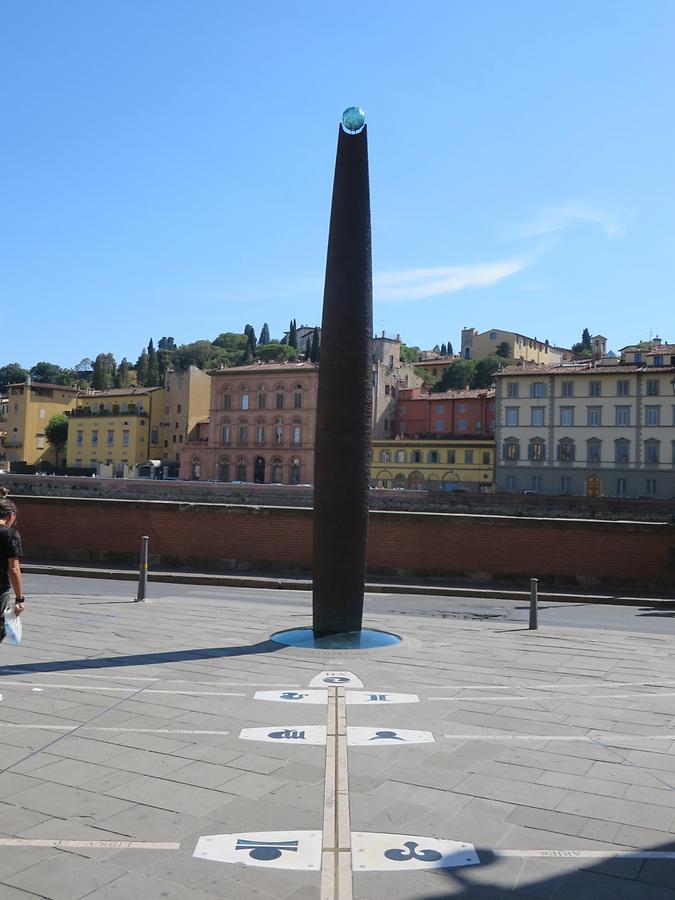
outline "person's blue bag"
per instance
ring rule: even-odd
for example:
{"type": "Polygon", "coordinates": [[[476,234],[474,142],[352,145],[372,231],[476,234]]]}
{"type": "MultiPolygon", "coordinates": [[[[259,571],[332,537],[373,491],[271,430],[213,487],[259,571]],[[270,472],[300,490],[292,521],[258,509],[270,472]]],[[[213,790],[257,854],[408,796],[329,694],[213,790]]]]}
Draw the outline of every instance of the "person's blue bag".
{"type": "Polygon", "coordinates": [[[9,643],[13,645],[20,645],[22,637],[22,625],[20,617],[16,616],[13,608],[6,608],[4,615],[4,619],[5,635],[9,643]]]}

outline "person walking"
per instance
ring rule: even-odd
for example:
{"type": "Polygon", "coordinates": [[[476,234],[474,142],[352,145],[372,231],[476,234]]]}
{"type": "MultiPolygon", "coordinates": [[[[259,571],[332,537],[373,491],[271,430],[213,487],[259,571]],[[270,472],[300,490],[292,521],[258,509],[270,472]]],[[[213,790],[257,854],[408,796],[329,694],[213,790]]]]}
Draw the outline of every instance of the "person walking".
{"type": "Polygon", "coordinates": [[[15,594],[14,611],[17,616],[21,614],[24,608],[25,599],[23,595],[22,576],[20,566],[20,560],[22,556],[22,546],[21,537],[15,526],[17,519],[17,510],[15,504],[7,498],[7,491],[4,487],[0,489],[0,642],[5,638],[4,614],[11,601],[11,589],[15,594]]]}

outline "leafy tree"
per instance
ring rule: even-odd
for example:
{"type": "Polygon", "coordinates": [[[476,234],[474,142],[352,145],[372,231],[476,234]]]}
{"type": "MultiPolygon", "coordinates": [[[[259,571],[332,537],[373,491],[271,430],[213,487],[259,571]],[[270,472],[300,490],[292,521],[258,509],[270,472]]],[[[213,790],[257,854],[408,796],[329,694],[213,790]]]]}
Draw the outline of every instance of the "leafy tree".
{"type": "Polygon", "coordinates": [[[248,323],[245,327],[244,332],[247,338],[250,357],[255,358],[257,347],[257,343],[255,331],[253,327],[248,323]]]}
{"type": "Polygon", "coordinates": [[[400,349],[400,356],[401,362],[408,363],[416,363],[418,360],[419,348],[415,347],[410,347],[402,343],[400,349]]]}
{"type": "Polygon", "coordinates": [[[16,363],[10,363],[4,366],[0,367],[0,393],[6,393],[9,384],[20,383],[25,382],[29,374],[28,370],[24,369],[20,364],[16,363]]]}
{"type": "Polygon", "coordinates": [[[55,415],[50,419],[45,428],[45,435],[50,445],[54,448],[55,454],[55,463],[57,468],[59,463],[59,454],[62,453],[67,443],[68,431],[68,419],[65,414],[61,413],[55,415]]]}
{"type": "Polygon", "coordinates": [[[433,389],[434,391],[459,390],[471,385],[474,375],[476,361],[459,359],[451,363],[446,369],[440,381],[435,384],[433,389]]]}
{"type": "Polygon", "coordinates": [[[437,344],[432,348],[434,353],[440,354],[440,346],[437,344]]]}
{"type": "Polygon", "coordinates": [[[506,359],[511,357],[511,347],[507,341],[502,341],[497,347],[495,353],[496,356],[506,359]]]}
{"type": "Polygon", "coordinates": [[[136,363],[135,369],[136,371],[136,382],[138,386],[144,386],[147,380],[148,370],[148,358],[147,351],[144,347],[136,363]]]}
{"type": "Polygon", "coordinates": [[[592,343],[590,333],[588,329],[584,327],[582,335],[581,341],[573,344],[571,348],[573,352],[578,354],[585,358],[592,358],[592,343]]]}
{"type": "Polygon", "coordinates": [[[476,361],[474,372],[470,385],[473,388],[490,388],[494,382],[494,375],[497,370],[504,365],[506,358],[495,355],[491,355],[483,358],[476,361]]]}
{"type": "Polygon", "coordinates": [[[297,338],[297,329],[296,320],[292,319],[289,325],[288,344],[291,348],[297,349],[298,345],[297,338]]]}
{"type": "Polygon", "coordinates": [[[214,347],[209,340],[200,340],[187,344],[180,345],[174,353],[174,362],[175,368],[179,371],[185,371],[191,366],[195,366],[201,369],[206,368],[206,364],[214,354],[214,347]]]}
{"type": "Polygon", "coordinates": [[[318,328],[315,326],[312,336],[309,359],[312,362],[318,363],[320,359],[320,337],[318,328]]]}
{"type": "Polygon", "coordinates": [[[111,353],[101,353],[96,356],[93,366],[92,384],[92,388],[96,390],[110,390],[114,385],[117,366],[114,357],[111,353]]]}
{"type": "Polygon", "coordinates": [[[278,361],[297,360],[300,355],[299,351],[288,344],[284,344],[277,342],[271,342],[258,348],[258,358],[264,362],[273,361],[278,361]]]}
{"type": "Polygon", "coordinates": [[[147,349],[148,365],[146,380],[144,386],[151,387],[159,386],[160,382],[159,361],[158,363],[157,351],[155,350],[152,338],[150,338],[147,349]]]}
{"type": "Polygon", "coordinates": [[[121,361],[117,370],[114,383],[115,388],[124,388],[129,387],[131,382],[130,375],[130,366],[125,356],[121,361]]]}
{"type": "Polygon", "coordinates": [[[258,341],[258,347],[261,347],[270,343],[270,333],[268,324],[265,322],[262,327],[258,341]]]}
{"type": "Polygon", "coordinates": [[[175,341],[173,337],[163,337],[159,339],[157,350],[173,350],[177,349],[176,346],[175,341]]]}
{"type": "Polygon", "coordinates": [[[38,362],[30,370],[31,380],[42,383],[55,384],[61,383],[63,371],[60,366],[46,362],[38,362]]]}
{"type": "Polygon", "coordinates": [[[81,374],[84,373],[88,373],[92,372],[93,368],[93,360],[85,356],[79,363],[74,366],[74,371],[81,374]]]}

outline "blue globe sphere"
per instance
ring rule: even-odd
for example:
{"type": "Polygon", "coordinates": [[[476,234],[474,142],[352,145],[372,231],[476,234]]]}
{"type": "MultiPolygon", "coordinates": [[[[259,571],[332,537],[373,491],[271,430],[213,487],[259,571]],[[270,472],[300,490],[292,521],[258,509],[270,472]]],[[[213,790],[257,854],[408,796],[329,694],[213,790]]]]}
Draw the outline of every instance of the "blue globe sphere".
{"type": "Polygon", "coordinates": [[[361,130],[365,123],[365,112],[359,107],[349,107],[343,112],[342,121],[343,128],[348,132],[355,133],[361,130]]]}

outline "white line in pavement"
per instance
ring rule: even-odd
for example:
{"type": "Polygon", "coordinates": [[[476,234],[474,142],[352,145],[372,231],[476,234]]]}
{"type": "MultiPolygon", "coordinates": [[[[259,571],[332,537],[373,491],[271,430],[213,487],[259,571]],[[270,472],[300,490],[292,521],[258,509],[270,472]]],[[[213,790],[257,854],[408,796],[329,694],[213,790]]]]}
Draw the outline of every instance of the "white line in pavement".
{"type": "Polygon", "coordinates": [[[8,686],[52,688],[63,690],[106,692],[124,692],[135,691],[137,695],[141,693],[201,696],[247,696],[242,692],[227,692],[180,690],[173,690],[150,688],[138,690],[132,687],[120,687],[72,685],[34,682],[24,682],[2,681],[2,686],[8,686]]]}
{"type": "MultiPolygon", "coordinates": [[[[156,682],[162,681],[166,684],[191,684],[199,686],[242,687],[278,687],[279,682],[258,682],[254,681],[244,682],[202,681],[195,681],[187,679],[163,679],[159,677],[148,676],[144,677],[139,676],[107,675],[84,673],[78,673],[58,672],[59,677],[68,678],[75,678],[98,679],[113,681],[156,682]]],[[[20,675],[25,674],[20,670],[5,669],[6,675],[20,675]]],[[[37,675],[51,674],[50,669],[32,672],[37,675]]],[[[284,682],[287,688],[296,688],[301,686],[297,683],[293,684],[284,682]]],[[[24,685],[30,682],[20,682],[24,685]]]]}
{"type": "Polygon", "coordinates": [[[517,683],[505,685],[494,684],[472,685],[459,684],[445,685],[427,685],[427,689],[431,690],[435,689],[442,690],[452,689],[457,690],[521,690],[564,691],[570,688],[585,688],[600,687],[604,689],[609,689],[615,687],[636,687],[640,686],[657,688],[675,685],[675,680],[664,680],[656,678],[647,681],[625,682],[614,682],[599,678],[593,681],[583,682],[528,684],[521,684],[517,683]]]}
{"type": "MultiPolygon", "coordinates": [[[[652,698],[656,699],[675,696],[675,692],[633,692],[622,694],[592,694],[581,696],[577,694],[557,694],[555,699],[572,698],[579,701],[602,699],[621,699],[652,698]]],[[[428,701],[471,702],[478,702],[534,699],[539,701],[544,700],[550,700],[555,698],[545,698],[538,695],[495,695],[493,696],[478,696],[428,697],[428,701]]]]}
{"type": "Polygon", "coordinates": [[[116,849],[141,849],[164,850],[176,850],[180,848],[180,843],[170,842],[111,841],[62,840],[32,839],[0,839],[0,847],[37,847],[60,848],[68,849],[73,848],[116,849]]]}
{"type": "Polygon", "coordinates": [[[616,850],[577,850],[571,849],[549,850],[506,850],[496,849],[490,851],[490,855],[497,857],[536,858],[549,858],[553,859],[560,858],[623,858],[646,859],[675,859],[675,851],[654,851],[632,850],[628,851],[616,850]]]}
{"type": "Polygon", "coordinates": [[[498,734],[492,735],[483,733],[473,734],[447,734],[443,736],[449,740],[459,740],[466,741],[470,740],[495,741],[559,741],[582,742],[596,742],[611,743],[615,741],[658,741],[662,740],[669,741],[675,741],[675,732],[663,734],[650,734],[644,735],[609,733],[601,733],[590,735],[504,734],[498,734]]]}
{"type": "Polygon", "coordinates": [[[54,725],[7,723],[0,723],[0,728],[32,730],[49,730],[66,732],[75,730],[80,731],[84,730],[106,732],[137,733],[199,735],[226,735],[231,732],[224,730],[166,729],[140,728],[119,726],[114,727],[83,725],[54,725]]]}

